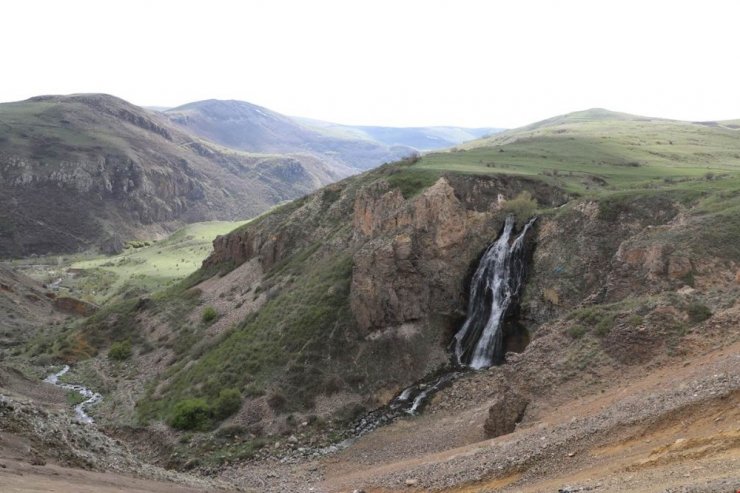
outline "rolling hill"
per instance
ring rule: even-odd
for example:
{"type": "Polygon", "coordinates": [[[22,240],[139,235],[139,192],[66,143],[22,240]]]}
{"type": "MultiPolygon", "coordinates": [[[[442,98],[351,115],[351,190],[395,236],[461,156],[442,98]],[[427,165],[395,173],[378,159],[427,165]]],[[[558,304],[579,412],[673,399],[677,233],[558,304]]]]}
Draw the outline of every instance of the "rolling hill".
{"type": "Polygon", "coordinates": [[[250,154],[222,148],[185,132],[160,114],[137,107],[112,96],[96,94],[42,96],[20,102],[0,104],[0,257],[75,251],[95,247],[118,251],[124,240],[139,236],[155,237],[186,223],[207,220],[234,220],[252,217],[283,201],[293,199],[355,172],[340,163],[329,164],[309,154],[250,154]]]}
{"type": "Polygon", "coordinates": [[[387,145],[371,139],[342,134],[337,134],[306,126],[291,118],[262,107],[245,102],[230,100],[208,100],[191,103],[162,112],[171,122],[196,135],[230,148],[249,152],[270,153],[311,153],[325,161],[351,167],[358,171],[372,168],[386,162],[394,161],[412,153],[414,149],[401,145],[387,145]]]}
{"type": "Polygon", "coordinates": [[[295,118],[300,122],[308,126],[338,135],[356,138],[374,140],[390,146],[406,146],[414,148],[420,151],[429,151],[452,147],[470,141],[478,139],[501,132],[504,129],[491,127],[477,128],[471,128],[447,126],[412,127],[357,126],[339,124],[304,118],[295,118]]]}

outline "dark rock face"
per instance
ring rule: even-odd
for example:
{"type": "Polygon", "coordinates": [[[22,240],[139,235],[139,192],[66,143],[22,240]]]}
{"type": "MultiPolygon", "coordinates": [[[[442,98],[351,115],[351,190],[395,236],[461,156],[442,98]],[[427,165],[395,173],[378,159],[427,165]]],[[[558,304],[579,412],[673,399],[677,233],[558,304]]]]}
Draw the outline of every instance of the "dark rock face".
{"type": "Polygon", "coordinates": [[[54,307],[60,311],[81,316],[89,316],[93,314],[98,310],[98,306],[75,298],[67,297],[58,297],[54,299],[54,307]]]}
{"type": "Polygon", "coordinates": [[[499,394],[494,400],[489,408],[488,417],[485,422],[484,427],[485,436],[488,438],[493,438],[513,432],[517,425],[522,419],[529,403],[527,399],[514,391],[507,389],[499,394]]]}

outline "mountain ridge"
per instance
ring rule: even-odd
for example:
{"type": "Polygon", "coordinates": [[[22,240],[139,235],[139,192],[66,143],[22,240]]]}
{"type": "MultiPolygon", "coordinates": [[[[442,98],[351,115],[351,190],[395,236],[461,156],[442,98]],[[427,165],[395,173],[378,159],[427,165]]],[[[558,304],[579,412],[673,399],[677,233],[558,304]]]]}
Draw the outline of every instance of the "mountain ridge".
{"type": "Polygon", "coordinates": [[[141,235],[158,235],[188,222],[212,219],[244,219],[255,215],[282,201],[294,198],[352,173],[348,167],[329,166],[312,156],[298,153],[283,155],[257,155],[224,149],[193,136],[172,125],[161,115],[138,107],[114,96],[98,94],[80,94],[65,96],[39,96],[25,101],[0,105],[0,218],[0,256],[10,256],[69,251],[96,246],[101,247],[141,235]]]}
{"type": "Polygon", "coordinates": [[[242,101],[209,99],[190,103],[164,111],[163,114],[175,124],[195,134],[227,147],[248,152],[307,152],[314,153],[331,163],[337,162],[359,171],[368,169],[383,163],[399,159],[414,152],[412,148],[401,146],[387,146],[374,141],[334,135],[303,125],[291,118],[255,104],[242,101]]]}

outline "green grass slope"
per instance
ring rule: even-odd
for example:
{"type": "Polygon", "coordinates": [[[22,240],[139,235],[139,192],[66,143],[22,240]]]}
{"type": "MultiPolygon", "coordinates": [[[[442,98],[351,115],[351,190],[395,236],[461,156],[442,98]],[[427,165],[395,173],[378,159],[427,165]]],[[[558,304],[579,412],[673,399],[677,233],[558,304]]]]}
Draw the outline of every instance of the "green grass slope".
{"type": "Polygon", "coordinates": [[[678,183],[703,188],[707,181],[713,181],[713,187],[733,189],[740,169],[740,131],[729,124],[712,125],[641,117],[597,109],[560,116],[462,145],[460,150],[430,154],[405,172],[432,173],[452,172],[482,174],[500,173],[533,176],[577,193],[596,193],[629,189],[654,189],[674,186],[678,183]]]}
{"type": "Polygon", "coordinates": [[[58,294],[71,296],[98,304],[105,304],[125,292],[142,293],[152,293],[168,287],[199,269],[202,262],[212,251],[212,243],[216,236],[226,234],[249,221],[212,221],[186,225],[162,241],[129,241],[123,252],[114,256],[96,254],[91,252],[66,256],[52,256],[12,261],[13,267],[43,284],[51,284],[58,280],[58,294]]]}

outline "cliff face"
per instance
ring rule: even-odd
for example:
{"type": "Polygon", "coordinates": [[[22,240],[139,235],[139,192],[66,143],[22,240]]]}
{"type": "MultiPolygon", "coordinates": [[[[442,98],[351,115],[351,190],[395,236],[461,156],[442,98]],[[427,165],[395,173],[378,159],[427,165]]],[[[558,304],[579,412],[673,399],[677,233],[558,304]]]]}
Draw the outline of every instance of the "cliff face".
{"type": "MultiPolygon", "coordinates": [[[[344,326],[357,340],[350,357],[373,382],[369,385],[381,394],[413,381],[447,360],[446,345],[464,317],[470,277],[484,248],[498,235],[506,213],[501,206],[525,189],[531,193],[546,212],[536,224],[536,247],[517,323],[535,335],[538,328],[575,310],[594,311],[589,315],[574,315],[585,329],[605,332],[621,326],[629,333],[642,331],[635,317],[627,324],[633,306],[640,305],[640,317],[661,319],[660,324],[676,328],[687,321],[689,306],[704,298],[696,294],[711,287],[726,290],[736,289],[738,261],[733,251],[716,251],[709,255],[700,253],[707,236],[698,234],[702,219],[690,212],[693,203],[677,193],[635,194],[616,199],[570,200],[562,190],[522,178],[447,175],[415,196],[406,198],[385,179],[340,183],[214,242],[214,253],[204,263],[205,269],[232,268],[247,262],[258,262],[267,276],[278,280],[292,262],[351,255],[352,267],[346,301],[352,322],[344,326]],[[678,291],[685,293],[674,311],[659,308],[673,303],[662,298],[678,291]]],[[[527,341],[512,342],[511,347],[521,351],[527,341]]],[[[300,275],[289,281],[302,283],[300,275]]]]}
{"type": "Polygon", "coordinates": [[[259,156],[223,151],[175,128],[166,118],[106,95],[42,96],[25,102],[0,104],[0,119],[5,130],[0,135],[0,233],[0,256],[20,256],[35,253],[62,252],[107,245],[113,236],[131,237],[140,234],[155,234],[184,223],[203,220],[249,218],[282,201],[298,197],[348,174],[331,168],[316,158],[305,155],[259,156]]]}
{"type": "Polygon", "coordinates": [[[349,299],[351,309],[358,327],[366,333],[404,324],[424,321],[434,314],[457,317],[466,297],[468,273],[483,250],[498,234],[505,216],[500,205],[524,190],[531,190],[542,205],[552,206],[564,202],[568,195],[558,190],[530,180],[500,177],[481,178],[450,175],[442,178],[418,195],[407,199],[384,179],[358,187],[337,185],[309,198],[290,212],[273,214],[254,225],[215,240],[213,253],[204,263],[204,268],[213,268],[223,264],[235,266],[256,258],[266,272],[274,266],[307,246],[327,239],[331,223],[343,222],[347,224],[324,248],[351,252],[353,266],[349,299]],[[331,204],[326,203],[328,193],[339,197],[331,204]]]}

